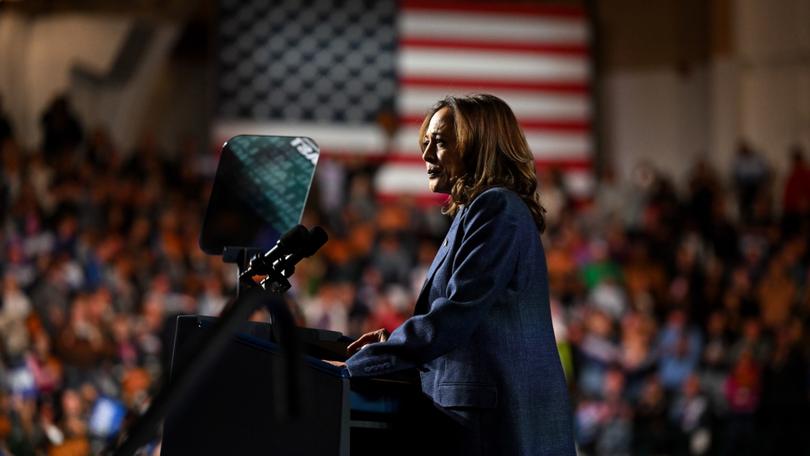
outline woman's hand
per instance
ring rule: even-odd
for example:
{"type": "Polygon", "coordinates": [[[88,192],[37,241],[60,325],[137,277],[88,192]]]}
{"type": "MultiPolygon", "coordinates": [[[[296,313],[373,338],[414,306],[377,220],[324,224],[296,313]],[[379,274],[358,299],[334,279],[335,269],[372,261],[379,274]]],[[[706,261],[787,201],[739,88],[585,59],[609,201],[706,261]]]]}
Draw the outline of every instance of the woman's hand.
{"type": "Polygon", "coordinates": [[[386,329],[382,328],[375,331],[369,332],[361,336],[347,347],[347,352],[349,356],[353,355],[367,345],[373,343],[384,342],[389,338],[389,333],[386,329]]]}

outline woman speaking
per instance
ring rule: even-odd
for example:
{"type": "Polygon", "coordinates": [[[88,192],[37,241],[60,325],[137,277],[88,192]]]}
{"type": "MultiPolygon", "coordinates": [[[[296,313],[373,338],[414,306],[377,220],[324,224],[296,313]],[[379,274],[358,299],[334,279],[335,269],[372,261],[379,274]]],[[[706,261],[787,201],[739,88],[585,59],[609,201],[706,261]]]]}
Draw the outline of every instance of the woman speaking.
{"type": "Polygon", "coordinates": [[[353,355],[345,362],[351,377],[376,376],[414,367],[420,371],[422,389],[440,409],[461,426],[445,437],[445,444],[459,454],[574,455],[573,430],[567,390],[551,324],[546,263],[540,235],[544,229],[544,210],[539,202],[533,155],[510,107],[496,96],[480,94],[464,97],[448,97],[438,102],[427,114],[420,129],[420,145],[431,191],[451,195],[445,211],[455,218],[429,269],[413,315],[389,336],[382,330],[365,334],[348,348],[353,355]]]}

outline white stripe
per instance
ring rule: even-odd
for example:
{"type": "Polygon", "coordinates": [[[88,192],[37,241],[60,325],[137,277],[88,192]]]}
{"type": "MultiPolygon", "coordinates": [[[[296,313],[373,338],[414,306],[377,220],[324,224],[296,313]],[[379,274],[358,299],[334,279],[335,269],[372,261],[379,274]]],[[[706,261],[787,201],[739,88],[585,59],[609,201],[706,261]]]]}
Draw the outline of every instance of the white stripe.
{"type": "MultiPolygon", "coordinates": [[[[591,149],[589,137],[586,133],[534,133],[530,131],[524,131],[530,149],[536,159],[563,159],[584,158],[589,159],[591,149]]],[[[419,154],[418,139],[418,127],[406,127],[399,130],[395,140],[395,150],[399,153],[409,154],[407,153],[419,154]]]]}
{"type": "MultiPolygon", "coordinates": [[[[532,91],[482,90],[502,98],[510,106],[518,119],[581,120],[588,120],[590,105],[587,97],[583,94],[545,94],[532,91]]],[[[432,89],[405,86],[400,89],[397,100],[399,113],[408,116],[416,115],[421,116],[434,104],[448,95],[465,95],[471,92],[467,90],[454,90],[432,89]]]]}
{"type": "Polygon", "coordinates": [[[434,39],[483,40],[493,42],[550,43],[585,44],[588,37],[588,27],[583,19],[571,19],[530,17],[519,15],[511,15],[463,12],[422,11],[407,10],[397,18],[401,37],[429,37],[434,39]]]}
{"type": "Polygon", "coordinates": [[[306,136],[313,139],[323,151],[349,152],[355,154],[378,154],[384,151],[386,142],[383,132],[377,127],[373,125],[343,125],[301,122],[303,123],[248,121],[219,121],[215,127],[215,139],[225,139],[241,134],[250,135],[306,136]]]}
{"type": "Polygon", "coordinates": [[[564,172],[563,177],[565,181],[565,186],[572,195],[573,196],[579,198],[586,198],[593,195],[596,183],[592,172],[588,170],[572,170],[564,172]]]}
{"type": "MultiPolygon", "coordinates": [[[[424,165],[401,163],[389,163],[380,167],[375,177],[375,187],[379,193],[388,194],[405,194],[416,195],[429,193],[427,174],[424,165]]],[[[566,182],[566,187],[577,197],[587,197],[592,195],[595,183],[592,172],[585,170],[563,170],[563,176],[566,182]]]]}
{"type": "Polygon", "coordinates": [[[375,175],[375,179],[374,185],[379,193],[419,194],[429,192],[426,170],[425,165],[397,164],[388,164],[382,166],[375,175]]]}
{"type": "Polygon", "coordinates": [[[545,56],[502,51],[486,51],[460,50],[449,52],[444,50],[403,47],[399,52],[397,63],[400,76],[417,76],[452,77],[460,79],[471,78],[478,80],[488,78],[506,81],[526,81],[530,82],[549,81],[584,82],[588,79],[588,67],[587,60],[581,57],[559,56],[545,56]]]}

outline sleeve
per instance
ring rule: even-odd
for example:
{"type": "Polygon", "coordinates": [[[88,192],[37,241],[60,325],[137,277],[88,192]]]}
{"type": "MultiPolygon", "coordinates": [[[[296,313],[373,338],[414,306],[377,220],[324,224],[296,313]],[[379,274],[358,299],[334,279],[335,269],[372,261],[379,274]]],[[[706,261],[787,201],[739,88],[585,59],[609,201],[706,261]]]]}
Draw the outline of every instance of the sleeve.
{"type": "Polygon", "coordinates": [[[448,261],[453,261],[451,275],[447,285],[445,296],[432,302],[428,313],[412,317],[395,330],[386,342],[370,344],[347,360],[346,365],[351,376],[379,375],[420,366],[466,343],[492,305],[505,290],[515,271],[520,247],[516,229],[518,225],[517,211],[509,209],[511,195],[501,191],[489,191],[482,194],[472,202],[461,221],[464,231],[460,245],[453,257],[448,257],[448,261]]]}

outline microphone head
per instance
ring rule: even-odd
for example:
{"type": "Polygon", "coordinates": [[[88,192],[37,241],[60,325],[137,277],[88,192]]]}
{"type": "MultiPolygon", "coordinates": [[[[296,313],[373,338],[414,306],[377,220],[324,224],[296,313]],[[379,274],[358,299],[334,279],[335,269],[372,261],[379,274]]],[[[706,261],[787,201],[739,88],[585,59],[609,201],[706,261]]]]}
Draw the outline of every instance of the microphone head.
{"type": "Polygon", "coordinates": [[[278,242],[279,245],[287,247],[291,247],[307,243],[310,237],[310,233],[305,226],[299,224],[294,227],[282,235],[278,242]]]}
{"type": "Polygon", "coordinates": [[[303,257],[308,257],[312,255],[318,251],[328,240],[328,236],[326,232],[323,228],[319,226],[315,226],[309,233],[309,241],[306,246],[301,253],[303,257]]]}

